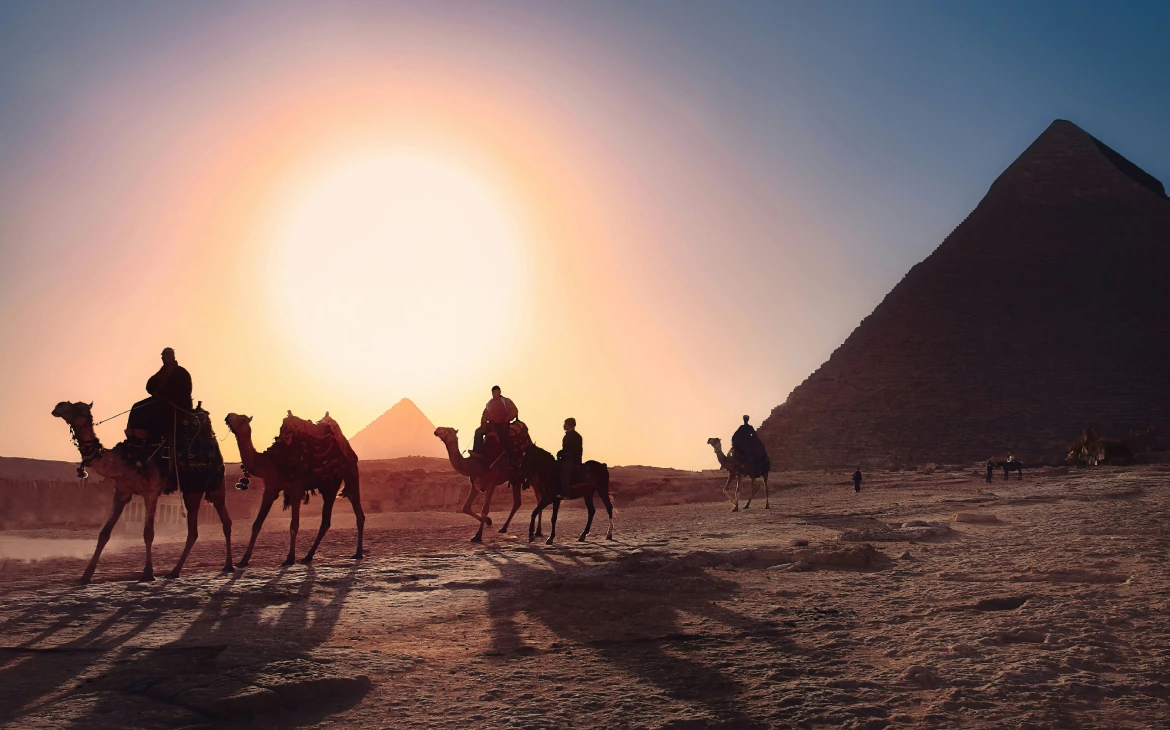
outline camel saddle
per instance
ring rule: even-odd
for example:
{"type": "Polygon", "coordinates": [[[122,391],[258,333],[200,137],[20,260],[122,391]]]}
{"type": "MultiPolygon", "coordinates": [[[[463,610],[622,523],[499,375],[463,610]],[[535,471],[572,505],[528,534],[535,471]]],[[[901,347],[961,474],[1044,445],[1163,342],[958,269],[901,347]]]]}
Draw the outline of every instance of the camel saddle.
{"type": "Polygon", "coordinates": [[[278,454],[276,461],[287,478],[307,481],[310,491],[315,491],[319,483],[342,478],[351,471],[358,459],[336,421],[327,414],[316,423],[295,416],[290,411],[284,420],[272,448],[278,454]]]}
{"type": "MultiPolygon", "coordinates": [[[[486,467],[490,467],[504,454],[504,450],[495,432],[489,430],[486,434],[481,450],[477,451],[473,449],[470,453],[471,458],[475,459],[486,467]]],[[[509,424],[509,436],[513,454],[523,454],[533,443],[529,434],[528,427],[522,421],[516,420],[509,424]]]]}
{"type": "Polygon", "coordinates": [[[139,468],[152,461],[169,477],[163,494],[171,494],[179,487],[183,493],[203,492],[221,485],[224,473],[224,464],[208,411],[202,410],[201,403],[190,411],[167,408],[174,416],[173,423],[169,417],[150,423],[152,429],[146,438],[131,437],[115,447],[126,462],[139,468]]]}

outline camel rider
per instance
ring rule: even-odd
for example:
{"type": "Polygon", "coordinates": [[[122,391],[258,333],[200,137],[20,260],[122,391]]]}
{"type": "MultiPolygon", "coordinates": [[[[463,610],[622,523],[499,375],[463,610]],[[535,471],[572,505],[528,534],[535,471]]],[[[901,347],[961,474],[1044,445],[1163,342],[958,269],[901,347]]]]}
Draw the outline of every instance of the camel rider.
{"type": "Polygon", "coordinates": [[[192,380],[188,371],[177,363],[174,350],[168,346],[161,353],[163,363],[158,372],[149,378],[146,385],[146,391],[156,398],[183,410],[190,411],[192,407],[192,380]]]}
{"type": "Polygon", "coordinates": [[[731,440],[732,446],[736,453],[746,457],[752,455],[752,450],[753,442],[756,436],[755,429],[749,423],[749,415],[743,415],[743,424],[734,433],[731,440]]]}
{"type": "Polygon", "coordinates": [[[559,498],[570,498],[572,474],[573,470],[581,466],[583,453],[583,440],[580,434],[575,430],[576,424],[575,418],[570,417],[566,419],[563,426],[565,433],[563,438],[561,451],[558,455],[560,470],[560,485],[559,498]]]}
{"type": "Polygon", "coordinates": [[[497,385],[492,387],[492,397],[485,406],[481,419],[481,431],[485,437],[490,430],[496,434],[505,453],[512,455],[512,447],[510,435],[510,423],[518,417],[518,410],[512,401],[502,396],[501,387],[497,385]]]}

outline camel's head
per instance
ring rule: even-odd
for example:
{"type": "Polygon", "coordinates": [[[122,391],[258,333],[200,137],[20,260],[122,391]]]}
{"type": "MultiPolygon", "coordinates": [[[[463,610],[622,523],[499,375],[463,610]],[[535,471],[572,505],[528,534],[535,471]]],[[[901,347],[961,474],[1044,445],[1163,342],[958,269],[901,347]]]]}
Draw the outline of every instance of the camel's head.
{"type": "Polygon", "coordinates": [[[237,436],[251,436],[250,424],[253,417],[230,413],[225,418],[225,422],[231,432],[237,436]]]}
{"type": "Polygon", "coordinates": [[[433,434],[446,444],[448,444],[457,439],[458,430],[447,427],[437,427],[433,434]]]}
{"type": "Polygon", "coordinates": [[[75,428],[87,426],[92,426],[93,422],[91,410],[92,406],[92,402],[88,404],[81,402],[58,402],[50,415],[61,418],[66,421],[69,425],[75,428]]]}
{"type": "Polygon", "coordinates": [[[721,439],[717,438],[709,438],[707,441],[708,444],[717,449],[721,448],[721,439]]]}

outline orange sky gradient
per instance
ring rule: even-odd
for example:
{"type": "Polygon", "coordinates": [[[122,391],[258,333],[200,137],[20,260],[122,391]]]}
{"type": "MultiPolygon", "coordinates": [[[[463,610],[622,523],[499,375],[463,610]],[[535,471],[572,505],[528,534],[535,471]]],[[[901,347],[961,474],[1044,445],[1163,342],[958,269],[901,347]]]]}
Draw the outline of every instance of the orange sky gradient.
{"type": "MultiPolygon", "coordinates": [[[[541,71],[548,59],[503,59],[494,64],[478,39],[416,37],[416,47],[388,50],[316,29],[307,38],[292,28],[270,47],[230,39],[227,54],[168,50],[102,89],[86,89],[47,138],[15,225],[19,237],[44,243],[23,253],[38,279],[24,282],[19,317],[5,322],[4,341],[35,343],[4,361],[4,377],[23,386],[4,393],[4,411],[23,415],[0,424],[0,442],[6,455],[73,459],[65,427],[47,414],[57,399],[92,399],[99,419],[137,400],[163,346],[173,346],[217,424],[229,410],[253,415],[259,442],[273,436],[286,409],[313,419],[328,411],[352,434],[402,397],[412,398],[435,423],[472,430],[493,383],[515,400],[538,443],[555,448],[564,417],[576,416],[590,456],[613,463],[646,463],[695,468],[715,466],[705,439],[730,432],[744,411],[761,419],[802,373],[785,362],[753,363],[746,332],[724,312],[706,310],[703,279],[679,279],[679,270],[713,271],[731,265],[719,237],[762,233],[736,230],[736,220],[710,218],[711,207],[738,205],[735,190],[691,177],[698,164],[718,178],[718,140],[699,132],[684,161],[656,122],[622,110],[622,96],[655,94],[654,86],[597,60],[596,66],[565,77],[566,68],[541,71]],[[496,196],[517,225],[515,286],[504,294],[484,280],[478,292],[437,277],[428,279],[410,314],[436,323],[433,348],[395,348],[395,333],[357,306],[346,323],[383,341],[385,378],[370,378],[370,364],[335,356],[329,368],[309,351],[318,338],[289,324],[272,304],[271,271],[281,253],[271,239],[297,188],[311,185],[335,160],[402,148],[454,161],[496,196]],[[671,236],[716,234],[700,260],[673,260],[671,236]],[[190,71],[180,84],[163,68],[190,71]]],[[[344,274],[323,289],[302,294],[325,303],[350,285],[344,274]]],[[[379,273],[387,289],[417,274],[392,265],[379,273]]],[[[120,438],[124,415],[98,429],[109,445],[120,438]]],[[[666,97],[660,103],[687,127],[685,103],[666,97]]],[[[795,214],[786,237],[809,239],[795,214]]],[[[227,459],[238,458],[230,438],[223,445],[227,459]]],[[[338,242],[320,241],[321,257],[338,242]]]]}

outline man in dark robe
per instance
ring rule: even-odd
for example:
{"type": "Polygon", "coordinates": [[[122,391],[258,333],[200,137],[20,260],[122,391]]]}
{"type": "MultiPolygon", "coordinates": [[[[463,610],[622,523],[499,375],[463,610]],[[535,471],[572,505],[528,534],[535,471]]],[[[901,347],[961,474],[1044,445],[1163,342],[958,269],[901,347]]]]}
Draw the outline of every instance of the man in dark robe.
{"type": "Polygon", "coordinates": [[[175,431],[177,410],[190,411],[192,407],[192,381],[189,372],[177,363],[174,350],[168,347],[161,352],[163,366],[147,380],[146,390],[152,397],[136,403],[131,412],[127,429],[127,436],[144,440],[154,437],[161,437],[169,441],[175,431]]]}
{"type": "Polygon", "coordinates": [[[852,478],[855,486],[855,492],[861,492],[862,472],[859,466],[854,473],[852,478]]]}
{"type": "Polygon", "coordinates": [[[570,417],[565,420],[564,425],[565,434],[562,443],[562,448],[559,454],[560,478],[560,489],[559,496],[567,499],[570,495],[572,472],[582,464],[583,450],[583,440],[580,434],[575,431],[576,423],[575,418],[570,417]]]}
{"type": "Polygon", "coordinates": [[[743,415],[743,424],[734,433],[731,441],[732,447],[737,453],[749,458],[753,456],[754,440],[756,436],[755,430],[749,423],[749,415],[743,415]]]}

